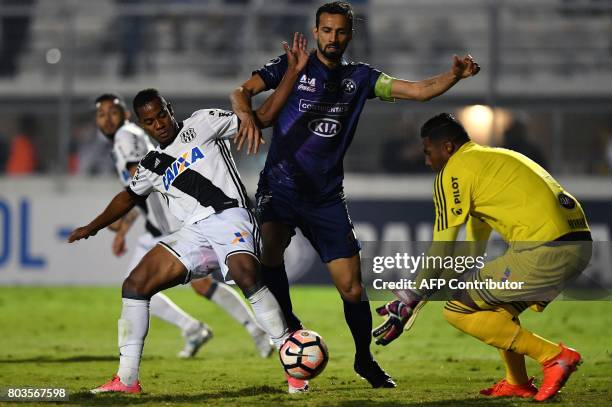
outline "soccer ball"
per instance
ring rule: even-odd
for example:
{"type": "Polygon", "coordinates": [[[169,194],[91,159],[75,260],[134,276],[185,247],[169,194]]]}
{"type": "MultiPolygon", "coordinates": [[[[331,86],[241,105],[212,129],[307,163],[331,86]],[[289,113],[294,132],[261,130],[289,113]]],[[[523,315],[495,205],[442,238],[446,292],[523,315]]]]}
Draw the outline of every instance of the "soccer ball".
{"type": "Polygon", "coordinates": [[[328,361],[328,350],[326,345],[320,335],[313,331],[307,330],[298,330],[291,335],[280,348],[280,360],[286,372],[291,376],[298,379],[311,379],[315,377],[323,371],[328,361]]]}

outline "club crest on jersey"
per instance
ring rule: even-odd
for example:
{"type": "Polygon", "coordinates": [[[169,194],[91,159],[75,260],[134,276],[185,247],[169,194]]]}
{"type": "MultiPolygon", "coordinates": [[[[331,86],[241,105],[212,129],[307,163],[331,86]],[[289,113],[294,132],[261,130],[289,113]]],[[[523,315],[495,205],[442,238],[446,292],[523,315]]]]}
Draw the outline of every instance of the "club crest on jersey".
{"type": "Polygon", "coordinates": [[[198,160],[204,158],[204,154],[202,152],[199,147],[195,147],[189,151],[184,153],[176,159],[174,161],[166,170],[162,178],[164,187],[167,192],[173,181],[191,165],[195,163],[198,160]]]}
{"type": "Polygon", "coordinates": [[[194,129],[192,128],[188,128],[188,129],[182,132],[180,136],[182,142],[184,143],[188,143],[192,141],[196,136],[196,133],[194,129]]]}
{"type": "Polygon", "coordinates": [[[341,86],[342,89],[345,93],[350,94],[354,93],[357,87],[355,82],[351,79],[347,78],[342,81],[341,86]]]}

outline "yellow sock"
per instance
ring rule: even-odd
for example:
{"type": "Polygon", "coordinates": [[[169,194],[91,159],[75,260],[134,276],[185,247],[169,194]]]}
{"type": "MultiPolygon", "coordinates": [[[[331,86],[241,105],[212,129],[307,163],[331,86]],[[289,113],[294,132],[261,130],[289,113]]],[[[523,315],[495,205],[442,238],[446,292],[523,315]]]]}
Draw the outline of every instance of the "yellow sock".
{"type": "Polygon", "coordinates": [[[518,385],[527,383],[529,379],[527,373],[525,363],[524,355],[523,355],[510,351],[499,349],[500,355],[504,363],[506,371],[506,381],[510,384],[514,385],[518,385]]]}
{"type": "Polygon", "coordinates": [[[562,350],[560,346],[522,328],[511,345],[511,350],[517,353],[526,355],[536,360],[541,364],[557,356],[562,350]]]}
{"type": "Polygon", "coordinates": [[[526,355],[542,363],[558,355],[561,351],[561,347],[522,328],[512,314],[504,308],[500,308],[471,312],[456,307],[457,302],[453,301],[446,304],[444,310],[444,316],[449,323],[458,329],[490,345],[503,350],[509,350],[522,355],[526,355]]]}

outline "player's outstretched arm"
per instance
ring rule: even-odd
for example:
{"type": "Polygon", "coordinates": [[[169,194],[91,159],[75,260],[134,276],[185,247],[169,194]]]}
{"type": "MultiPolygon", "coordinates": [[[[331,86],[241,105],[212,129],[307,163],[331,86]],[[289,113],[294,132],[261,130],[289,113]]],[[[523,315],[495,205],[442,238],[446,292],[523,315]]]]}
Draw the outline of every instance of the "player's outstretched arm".
{"type": "Polygon", "coordinates": [[[300,73],[305,67],[308,61],[310,53],[308,50],[308,43],[306,38],[303,34],[295,32],[291,49],[286,42],[283,42],[283,47],[287,56],[288,67],[276,90],[272,93],[256,111],[256,117],[262,128],[271,126],[275,121],[291,93],[300,73]]]}
{"type": "Polygon", "coordinates": [[[475,61],[472,56],[468,54],[461,58],[456,55],[453,58],[453,63],[452,67],[449,71],[427,79],[415,82],[399,79],[394,79],[391,86],[391,97],[399,99],[423,101],[427,101],[444,93],[457,83],[460,80],[476,75],[480,70],[480,66],[475,61]]]}
{"type": "Polygon", "coordinates": [[[86,226],[80,227],[74,230],[68,238],[68,242],[71,243],[77,240],[86,239],[91,236],[95,236],[98,231],[106,227],[129,212],[136,204],[137,198],[126,191],[123,191],[116,195],[102,213],[86,226]]]}

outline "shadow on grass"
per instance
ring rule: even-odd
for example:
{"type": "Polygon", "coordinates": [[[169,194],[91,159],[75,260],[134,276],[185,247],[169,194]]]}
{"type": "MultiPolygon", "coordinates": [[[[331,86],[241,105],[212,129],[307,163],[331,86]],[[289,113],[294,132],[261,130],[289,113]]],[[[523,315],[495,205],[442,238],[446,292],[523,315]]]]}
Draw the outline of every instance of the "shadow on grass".
{"type": "Polygon", "coordinates": [[[280,389],[265,385],[263,386],[252,386],[240,389],[234,390],[221,391],[213,393],[204,393],[188,395],[161,395],[149,396],[145,393],[141,395],[109,394],[94,395],[88,392],[78,392],[70,394],[70,398],[68,402],[62,404],[91,405],[108,405],[110,406],[132,404],[149,404],[174,403],[178,404],[197,403],[202,403],[217,399],[230,398],[249,397],[270,394],[277,394],[282,395],[286,394],[280,389]]]}
{"type": "MultiPolygon", "coordinates": [[[[96,362],[119,361],[119,357],[116,355],[79,355],[75,356],[62,358],[47,356],[39,356],[30,358],[0,359],[0,364],[40,363],[69,363],[92,362],[96,362]]],[[[152,356],[145,357],[141,360],[150,360],[161,359],[160,357],[152,356]]]]}

